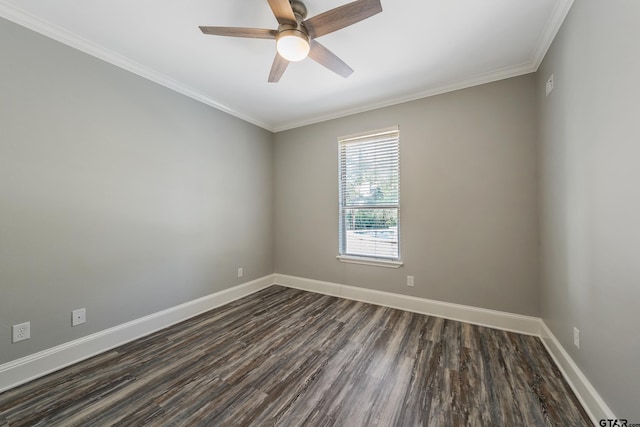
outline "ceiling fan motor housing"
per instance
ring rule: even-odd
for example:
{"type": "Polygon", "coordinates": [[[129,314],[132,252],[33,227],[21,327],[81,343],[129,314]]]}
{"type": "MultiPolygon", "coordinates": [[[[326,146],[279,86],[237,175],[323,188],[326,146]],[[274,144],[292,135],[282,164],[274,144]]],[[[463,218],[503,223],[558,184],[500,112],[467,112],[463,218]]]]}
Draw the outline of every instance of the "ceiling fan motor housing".
{"type": "Polygon", "coordinates": [[[302,38],[309,41],[309,37],[307,32],[305,28],[299,23],[296,25],[284,24],[280,24],[278,28],[278,33],[277,38],[294,35],[302,38]]]}

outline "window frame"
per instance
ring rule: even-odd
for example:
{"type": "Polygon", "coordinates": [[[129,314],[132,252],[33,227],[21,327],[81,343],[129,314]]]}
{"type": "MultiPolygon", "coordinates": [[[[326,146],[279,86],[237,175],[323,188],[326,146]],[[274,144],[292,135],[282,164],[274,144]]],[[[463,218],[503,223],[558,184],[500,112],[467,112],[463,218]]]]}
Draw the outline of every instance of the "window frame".
{"type": "Polygon", "coordinates": [[[400,168],[400,133],[399,126],[385,128],[346,136],[338,138],[338,170],[338,235],[339,239],[337,259],[342,262],[384,267],[397,268],[403,265],[401,258],[401,226],[400,215],[401,211],[400,168]],[[391,135],[397,145],[397,203],[383,204],[369,204],[347,205],[346,200],[344,178],[346,172],[343,168],[343,147],[350,143],[365,142],[369,139],[371,143],[380,142],[385,139],[390,139],[387,135],[391,135]],[[347,252],[347,229],[345,222],[347,209],[354,210],[396,209],[397,213],[396,225],[397,243],[397,257],[379,257],[347,252]]]}

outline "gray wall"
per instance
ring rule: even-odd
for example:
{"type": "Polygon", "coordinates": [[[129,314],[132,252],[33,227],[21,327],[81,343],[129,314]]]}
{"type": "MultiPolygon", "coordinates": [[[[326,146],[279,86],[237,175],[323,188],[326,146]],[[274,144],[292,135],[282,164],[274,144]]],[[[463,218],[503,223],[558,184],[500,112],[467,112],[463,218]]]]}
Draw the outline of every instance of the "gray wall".
{"type": "Polygon", "coordinates": [[[0,352],[2,363],[274,272],[531,315],[540,315],[617,415],[636,423],[640,416],[637,404],[640,346],[635,319],[640,299],[640,226],[640,154],[638,116],[640,57],[638,53],[640,3],[626,0],[607,2],[588,0],[576,2],[538,73],[282,132],[275,135],[8,22],[0,19],[0,352]],[[396,125],[401,129],[402,253],[405,266],[397,270],[337,262],[337,136],[396,125]],[[32,340],[10,344],[10,324],[32,322],[32,340]],[[88,324],[70,328],[70,310],[87,307],[88,324]],[[548,98],[544,94],[544,82],[553,72],[556,88],[548,98]],[[572,346],[572,326],[581,329],[581,350],[572,346]],[[415,288],[405,287],[406,275],[415,275],[415,288]],[[245,278],[235,278],[238,266],[244,267],[245,278]]]}
{"type": "Polygon", "coordinates": [[[0,363],[8,361],[235,285],[273,272],[272,134],[134,75],[6,21],[0,20],[0,279],[0,363]],[[31,320],[32,340],[11,344],[10,325],[31,320]],[[70,310],[87,307],[87,324],[70,328],[70,310]],[[238,280],[235,268],[244,266],[245,277],[238,280]]]}
{"type": "Polygon", "coordinates": [[[640,376],[640,337],[638,330],[640,295],[640,130],[639,122],[640,77],[640,2],[627,0],[601,1],[580,1],[575,3],[538,72],[538,87],[541,153],[540,164],[542,266],[541,271],[541,303],[542,317],[617,416],[640,422],[639,392],[640,376]],[[544,84],[551,72],[554,76],[555,90],[545,97],[544,84]],[[573,325],[581,330],[581,349],[574,348],[572,334],[573,325]]]}
{"type": "Polygon", "coordinates": [[[285,274],[529,315],[539,315],[538,262],[538,208],[535,78],[533,74],[277,133],[275,137],[275,169],[276,273],[285,274]],[[394,269],[340,263],[336,258],[338,250],[338,231],[337,136],[400,125],[401,179],[401,248],[404,267],[394,269]],[[406,287],[406,275],[415,275],[415,288],[406,287]]]}

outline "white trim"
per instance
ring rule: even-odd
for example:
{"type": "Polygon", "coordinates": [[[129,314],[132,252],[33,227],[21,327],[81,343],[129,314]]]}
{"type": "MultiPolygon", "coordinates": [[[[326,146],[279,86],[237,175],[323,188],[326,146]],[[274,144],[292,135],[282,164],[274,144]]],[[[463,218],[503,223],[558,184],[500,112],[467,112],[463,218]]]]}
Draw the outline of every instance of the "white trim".
{"type": "Polygon", "coordinates": [[[373,266],[391,268],[398,268],[404,265],[402,261],[387,260],[372,258],[343,255],[335,256],[340,262],[347,263],[366,265],[373,266]]]}
{"type": "Polygon", "coordinates": [[[574,0],[558,0],[548,20],[544,31],[537,44],[531,61],[490,71],[476,75],[464,80],[430,88],[412,94],[362,106],[342,110],[308,119],[281,123],[273,125],[273,132],[279,132],[308,125],[386,107],[463,89],[535,72],[537,71],[560,28],[573,4],[574,0]]]}
{"type": "Polygon", "coordinates": [[[470,323],[539,337],[594,424],[597,425],[599,419],[617,419],[615,415],[546,325],[541,318],[469,306],[362,288],[281,274],[275,274],[275,283],[279,285],[388,307],[470,323]]]}
{"type": "Polygon", "coordinates": [[[597,425],[599,419],[617,419],[613,412],[608,406],[578,366],[556,338],[543,320],[541,320],[541,331],[540,338],[573,391],[595,425],[597,425]]]}
{"type": "Polygon", "coordinates": [[[352,108],[345,109],[328,114],[296,121],[270,124],[230,107],[211,97],[165,75],[76,35],[0,0],[0,16],[67,45],[145,78],[212,107],[272,132],[278,132],[389,106],[509,78],[537,71],[545,55],[568,13],[574,0],[559,0],[550,16],[544,32],[538,43],[531,61],[525,63],[494,70],[471,77],[461,81],[430,88],[412,94],[352,108]]]}
{"type": "Polygon", "coordinates": [[[540,319],[535,317],[451,303],[357,287],[286,275],[275,274],[275,283],[283,286],[360,301],[383,306],[475,324],[503,330],[538,336],[540,335],[540,319]]]}
{"type": "Polygon", "coordinates": [[[79,36],[16,7],[5,3],[0,0],[0,16],[13,22],[73,48],[142,77],[158,84],[252,124],[273,132],[273,127],[266,123],[228,106],[219,101],[160,72],[79,36]]]}
{"type": "Polygon", "coordinates": [[[535,64],[535,72],[539,68],[547,52],[561,27],[575,0],[562,0],[555,3],[554,9],[546,24],[545,29],[537,44],[537,49],[535,50],[533,64],[535,64]]]}
{"type": "Polygon", "coordinates": [[[526,63],[491,71],[486,73],[482,73],[465,80],[461,81],[434,87],[408,95],[377,102],[370,103],[362,106],[340,110],[328,114],[316,116],[312,118],[278,124],[274,124],[273,132],[279,132],[352,115],[430,97],[463,89],[535,72],[537,68],[531,61],[526,63]]]}
{"type": "Polygon", "coordinates": [[[19,359],[0,365],[0,392],[4,391],[86,359],[195,316],[273,285],[274,281],[274,275],[270,275],[220,291],[134,320],[19,359]]]}
{"type": "Polygon", "coordinates": [[[617,419],[615,415],[544,322],[540,318],[398,294],[286,275],[273,274],[211,294],[64,344],[0,365],[0,392],[4,391],[114,348],[235,300],[244,297],[274,284],[424,314],[540,337],[544,345],[595,425],[599,419],[617,419]]]}
{"type": "Polygon", "coordinates": [[[360,141],[364,139],[368,140],[375,139],[390,139],[399,137],[399,125],[389,127],[385,128],[371,131],[361,132],[356,134],[352,134],[338,137],[338,142],[341,144],[360,141]],[[388,136],[394,134],[396,135],[392,137],[388,136]]]}

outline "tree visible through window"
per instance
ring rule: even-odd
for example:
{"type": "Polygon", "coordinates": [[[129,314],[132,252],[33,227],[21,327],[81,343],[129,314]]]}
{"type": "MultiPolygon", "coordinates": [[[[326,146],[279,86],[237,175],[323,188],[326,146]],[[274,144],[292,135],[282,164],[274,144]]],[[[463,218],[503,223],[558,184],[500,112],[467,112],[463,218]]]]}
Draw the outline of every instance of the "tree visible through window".
{"type": "Polygon", "coordinates": [[[395,127],[361,135],[339,138],[339,191],[340,255],[346,255],[389,260],[398,260],[400,256],[399,245],[399,129],[395,127]]]}

